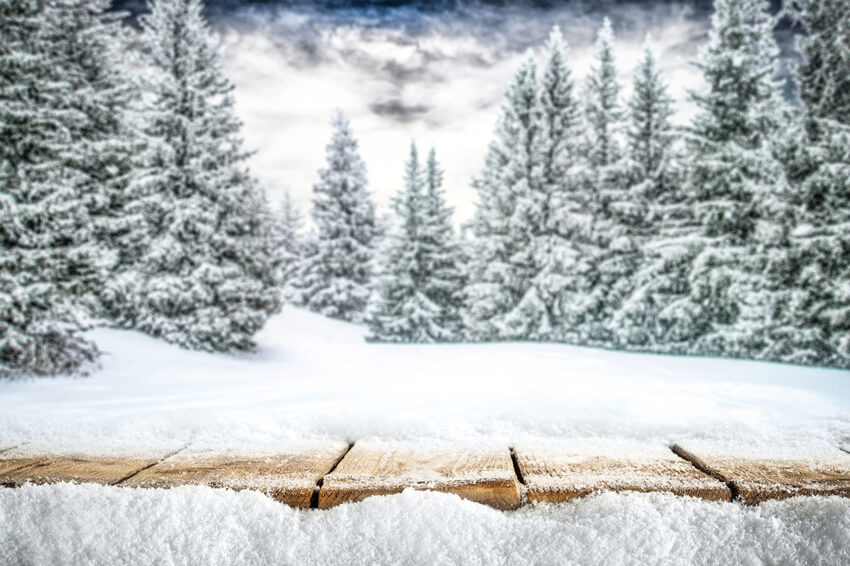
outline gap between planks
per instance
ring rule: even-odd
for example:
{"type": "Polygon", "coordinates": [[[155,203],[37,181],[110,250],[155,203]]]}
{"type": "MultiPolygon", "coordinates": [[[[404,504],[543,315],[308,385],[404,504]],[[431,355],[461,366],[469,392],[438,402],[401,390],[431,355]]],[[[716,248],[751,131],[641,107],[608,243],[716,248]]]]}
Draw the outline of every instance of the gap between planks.
{"type": "Polygon", "coordinates": [[[355,443],[350,441],[348,447],[343,453],[333,464],[327,472],[319,478],[311,495],[309,508],[314,509],[318,509],[320,491],[324,481],[325,477],[332,473],[353,448],[355,443]]]}
{"type": "Polygon", "coordinates": [[[184,446],[164,456],[158,460],[151,463],[135,471],[115,482],[112,485],[118,486],[136,476],[142,472],[151,468],[176,455],[186,449],[189,445],[184,445],[184,446]]]}
{"type": "Polygon", "coordinates": [[[673,444],[670,448],[672,452],[692,465],[699,471],[725,484],[731,493],[730,501],[734,501],[738,500],[739,492],[737,485],[721,474],[713,470],[701,459],[697,456],[681,447],[679,444],[673,444]]]}

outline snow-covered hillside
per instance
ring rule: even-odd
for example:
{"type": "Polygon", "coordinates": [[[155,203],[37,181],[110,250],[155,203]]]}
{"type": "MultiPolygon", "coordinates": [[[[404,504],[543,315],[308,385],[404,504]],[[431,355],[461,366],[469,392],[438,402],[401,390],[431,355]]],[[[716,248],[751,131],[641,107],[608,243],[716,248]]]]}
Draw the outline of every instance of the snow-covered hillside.
{"type": "Polygon", "coordinates": [[[510,443],[581,437],[628,437],[668,442],[700,439],[752,451],[760,445],[776,456],[780,448],[809,452],[850,442],[850,373],[766,363],[619,353],[553,344],[515,343],[453,345],[378,345],[363,341],[363,327],[338,322],[289,307],[258,335],[259,351],[240,357],[187,351],[134,332],[100,329],[93,336],[105,352],[101,367],[86,378],[54,378],[0,383],[0,438],[4,445],[24,443],[49,450],[126,451],[176,447],[192,442],[214,446],[286,443],[315,438],[354,440],[372,437],[403,439],[510,443]]]}

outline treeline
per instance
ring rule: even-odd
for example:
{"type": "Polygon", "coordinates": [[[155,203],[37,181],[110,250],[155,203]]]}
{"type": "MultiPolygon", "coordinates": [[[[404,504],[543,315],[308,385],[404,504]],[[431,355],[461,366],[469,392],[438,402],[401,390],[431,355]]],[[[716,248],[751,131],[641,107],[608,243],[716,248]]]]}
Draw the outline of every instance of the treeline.
{"type": "Polygon", "coordinates": [[[595,64],[583,86],[573,80],[568,49],[556,28],[547,42],[542,67],[530,57],[514,75],[476,187],[479,197],[468,240],[455,234],[435,151],[422,158],[413,146],[389,223],[376,218],[356,140],[344,116],[336,116],[325,169],[320,170],[311,212],[315,231],[307,233],[291,198],[274,212],[248,169],[230,83],[221,70],[216,43],[203,18],[201,0],[151,0],[139,33],[127,29],[105,0],[0,0],[0,376],[78,372],[99,353],[84,331],[96,323],[135,329],[188,348],[212,351],[250,350],[253,336],[285,300],[333,317],[368,324],[372,340],[398,342],[530,339],[660,352],[727,356],[850,367],[850,16],[845,0],[800,0],[789,8],[808,30],[799,47],[805,61],[796,69],[801,105],[788,105],[774,81],[778,51],[772,34],[776,21],[762,0],[717,0],[710,37],[698,62],[708,86],[690,95],[699,110],[686,129],[670,124],[674,105],[651,49],[645,49],[628,102],[621,99],[611,26],[607,22],[599,32],[595,64]]]}
{"type": "Polygon", "coordinates": [[[150,0],[150,13],[141,18],[142,33],[130,32],[121,22],[122,14],[110,14],[108,0],[1,0],[0,5],[0,335],[0,375],[72,373],[97,358],[97,348],[82,332],[97,321],[139,330],[191,349],[224,351],[249,349],[254,334],[281,305],[277,276],[278,256],[270,209],[249,172],[233,106],[232,86],[222,72],[215,42],[203,18],[201,0],[150,0]]]}
{"type": "Polygon", "coordinates": [[[547,43],[541,68],[532,56],[521,66],[508,90],[483,169],[475,184],[479,198],[469,240],[461,241],[453,232],[434,152],[422,163],[414,146],[406,166],[403,186],[393,203],[394,219],[381,240],[350,126],[340,116],[311,211],[318,232],[308,236],[293,229],[290,220],[279,221],[300,243],[285,265],[285,287],[288,300],[330,316],[368,323],[373,340],[399,342],[462,340],[543,340],[644,351],[721,356],[850,367],[850,37],[850,14],[844,0],[801,0],[786,8],[807,30],[799,45],[804,60],[797,69],[800,105],[786,103],[777,82],[778,49],[773,34],[777,21],[763,0],[716,0],[709,39],[698,60],[707,86],[689,94],[698,111],[686,128],[673,127],[674,104],[650,46],[634,73],[632,95],[624,103],[615,62],[614,34],[607,20],[599,32],[594,65],[583,86],[573,80],[567,48],[556,27],[547,43]]]}

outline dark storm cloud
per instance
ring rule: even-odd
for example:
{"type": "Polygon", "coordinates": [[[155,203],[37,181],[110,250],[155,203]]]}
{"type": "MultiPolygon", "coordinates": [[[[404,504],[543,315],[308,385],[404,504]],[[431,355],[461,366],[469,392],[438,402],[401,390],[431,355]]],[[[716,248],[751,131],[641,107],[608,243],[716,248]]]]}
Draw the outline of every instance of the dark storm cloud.
{"type": "MultiPolygon", "coordinates": [[[[341,60],[393,86],[396,103],[387,107],[386,93],[377,93],[369,107],[379,114],[406,123],[418,115],[427,114],[426,103],[409,104],[401,100],[403,89],[414,82],[442,82],[447,78],[435,69],[447,56],[466,66],[484,67],[541,44],[553,23],[560,24],[569,42],[574,45],[589,44],[603,14],[611,18],[619,34],[639,34],[684,14],[687,19],[705,22],[692,36],[683,38],[679,47],[683,53],[693,52],[692,45],[705,42],[712,0],[691,0],[680,2],[663,2],[655,0],[537,1],[458,0],[412,1],[389,0],[351,1],[328,0],[313,2],[289,0],[205,0],[208,17],[218,29],[249,32],[262,28],[293,67],[306,69],[341,60]],[[419,40],[435,33],[475,38],[486,50],[477,49],[445,54],[436,45],[425,46],[419,40]],[[418,51],[413,61],[402,63],[361,47],[376,39],[388,41],[386,49],[411,46],[418,51]],[[327,46],[327,30],[356,28],[360,36],[349,44],[327,46]]],[[[119,0],[114,6],[137,15],[145,9],[142,0],[119,0]]],[[[793,57],[793,34],[779,32],[784,58],[793,57]]],[[[779,9],[779,0],[774,0],[775,9],[779,9]]]]}
{"type": "MultiPolygon", "coordinates": [[[[684,123],[693,112],[686,90],[700,86],[701,76],[691,63],[706,40],[712,3],[708,0],[656,1],[626,0],[508,2],[467,0],[339,2],[205,0],[207,18],[222,38],[223,65],[236,86],[237,112],[245,124],[244,135],[250,147],[257,150],[252,162],[253,170],[274,199],[286,188],[306,207],[317,168],[322,165],[322,149],[329,135],[328,118],[337,107],[345,111],[351,119],[369,169],[370,184],[379,202],[386,202],[399,185],[408,144],[413,138],[426,147],[435,145],[446,170],[447,196],[462,221],[470,216],[475,196],[469,181],[478,173],[507,83],[530,48],[537,54],[553,25],[558,24],[570,46],[569,61],[580,84],[590,65],[594,36],[604,16],[611,17],[617,36],[616,50],[624,97],[628,95],[631,75],[646,33],[652,33],[662,69],[678,102],[677,120],[684,123]]],[[[137,16],[145,9],[142,0],[120,0],[115,6],[137,16]]],[[[792,57],[792,36],[787,28],[780,31],[785,57],[792,57]]]]}
{"type": "Polygon", "coordinates": [[[370,110],[379,116],[386,117],[402,122],[410,122],[418,118],[429,111],[430,107],[422,104],[414,105],[405,104],[401,99],[394,99],[381,102],[376,102],[369,105],[370,110]]]}

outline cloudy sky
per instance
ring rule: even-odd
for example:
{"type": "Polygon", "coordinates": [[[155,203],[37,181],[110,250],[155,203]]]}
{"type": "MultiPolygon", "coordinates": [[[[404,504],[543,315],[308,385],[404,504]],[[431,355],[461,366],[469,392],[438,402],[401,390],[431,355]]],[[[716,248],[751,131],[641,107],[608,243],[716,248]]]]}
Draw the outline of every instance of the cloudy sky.
{"type": "MultiPolygon", "coordinates": [[[[703,0],[665,2],[628,0],[519,2],[441,1],[303,2],[218,0],[207,3],[207,16],[220,36],[225,69],[236,86],[237,112],[245,124],[244,134],[248,147],[256,151],[252,168],[274,202],[288,190],[306,213],[309,209],[311,191],[330,134],[329,119],[337,107],[350,117],[369,171],[370,188],[381,208],[399,187],[410,140],[416,141],[424,151],[433,145],[446,171],[447,196],[459,222],[470,218],[476,198],[470,182],[477,175],[500,108],[504,90],[517,66],[530,49],[537,55],[552,26],[559,25],[570,47],[569,61],[579,82],[589,70],[595,33],[605,16],[611,17],[617,37],[616,53],[625,95],[645,36],[650,33],[671,90],[678,101],[678,121],[686,121],[694,109],[686,100],[687,89],[700,87],[700,74],[691,64],[707,34],[712,2],[703,0]]],[[[116,7],[136,13],[144,9],[140,0],[127,0],[116,7]]],[[[787,53],[791,43],[783,40],[787,53]]]]}

